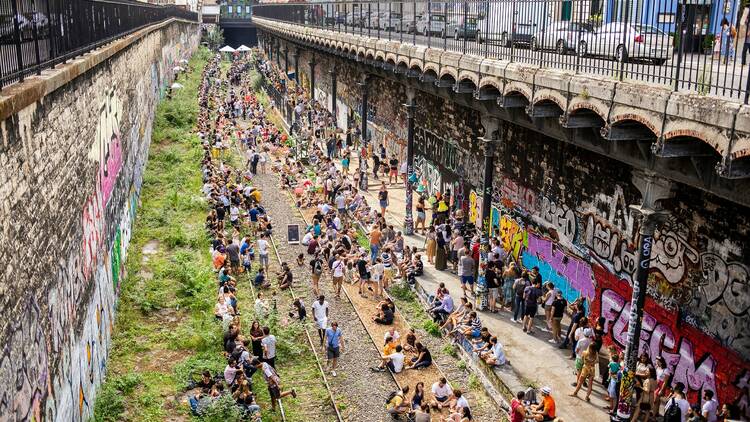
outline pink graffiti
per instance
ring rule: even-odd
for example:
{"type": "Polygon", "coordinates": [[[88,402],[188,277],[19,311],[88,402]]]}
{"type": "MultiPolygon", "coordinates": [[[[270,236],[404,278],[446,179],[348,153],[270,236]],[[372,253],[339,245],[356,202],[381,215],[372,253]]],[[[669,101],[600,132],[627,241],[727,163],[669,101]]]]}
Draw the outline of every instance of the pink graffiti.
{"type": "Polygon", "coordinates": [[[595,287],[593,281],[593,274],[589,263],[576,257],[565,254],[553,241],[537,236],[529,231],[528,238],[527,252],[550,265],[559,275],[566,279],[570,286],[579,292],[581,296],[591,298],[595,297],[595,287]]]}
{"type": "Polygon", "coordinates": [[[84,280],[88,280],[93,270],[96,266],[99,253],[103,246],[104,242],[103,234],[104,220],[104,214],[100,195],[96,194],[88,198],[83,210],[82,225],[83,229],[82,244],[82,271],[84,280]]]}
{"type": "Polygon", "coordinates": [[[102,199],[102,205],[106,205],[114,189],[118,174],[122,166],[122,151],[120,139],[119,130],[115,127],[112,132],[110,141],[106,145],[102,145],[101,152],[102,156],[100,160],[100,165],[98,177],[102,199]]]}
{"type": "MultiPolygon", "coordinates": [[[[640,338],[639,353],[646,353],[653,361],[660,356],[664,358],[673,376],[672,383],[683,382],[691,391],[700,391],[706,389],[716,391],[715,383],[716,361],[709,353],[696,362],[693,344],[687,338],[683,337],[678,346],[672,329],[666,325],[660,323],[651,315],[644,312],[643,324],[640,338]]],[[[619,346],[624,347],[627,342],[627,335],[630,312],[630,302],[613,290],[604,290],[601,295],[601,316],[607,320],[607,331],[611,333],[611,337],[619,346]]]]}

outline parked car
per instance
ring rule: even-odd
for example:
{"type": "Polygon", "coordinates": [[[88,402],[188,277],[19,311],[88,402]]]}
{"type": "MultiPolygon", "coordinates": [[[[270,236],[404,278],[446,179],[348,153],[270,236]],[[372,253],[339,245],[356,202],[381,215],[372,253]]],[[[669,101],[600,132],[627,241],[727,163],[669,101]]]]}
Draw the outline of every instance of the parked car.
{"type": "Polygon", "coordinates": [[[545,28],[533,34],[531,41],[531,47],[533,50],[544,49],[553,49],[559,54],[566,54],[571,51],[575,51],[576,47],[581,39],[586,35],[593,32],[593,27],[589,24],[561,21],[563,22],[553,22],[545,28]]]}
{"type": "Polygon", "coordinates": [[[390,12],[384,12],[380,14],[379,21],[379,28],[383,30],[390,31],[396,31],[401,29],[402,21],[402,17],[401,13],[392,11],[390,12]]]}
{"type": "Polygon", "coordinates": [[[466,18],[462,15],[451,18],[446,26],[443,36],[453,36],[457,41],[459,38],[476,39],[478,26],[477,28],[478,17],[474,16],[466,16],[466,18]]]}
{"type": "Polygon", "coordinates": [[[630,59],[649,60],[658,65],[662,65],[672,57],[673,40],[671,36],[660,30],[650,25],[630,24],[616,22],[603,25],[594,31],[585,35],[578,43],[577,52],[580,56],[592,55],[613,58],[618,61],[626,61],[630,59]]]}
{"type": "Polygon", "coordinates": [[[446,19],[445,15],[437,14],[429,14],[427,15],[422,15],[416,23],[416,31],[421,34],[426,35],[430,34],[435,35],[443,35],[445,30],[446,19]]]}
{"type": "Polygon", "coordinates": [[[511,43],[530,45],[533,34],[539,31],[545,23],[551,20],[551,11],[552,5],[548,2],[488,2],[483,5],[484,9],[480,13],[480,18],[477,23],[477,41],[481,43],[487,40],[499,42],[503,46],[510,47],[511,43]]]}
{"type": "Polygon", "coordinates": [[[421,18],[422,15],[417,15],[415,16],[407,16],[403,18],[403,23],[404,31],[410,34],[417,33],[417,23],[421,18]]]}

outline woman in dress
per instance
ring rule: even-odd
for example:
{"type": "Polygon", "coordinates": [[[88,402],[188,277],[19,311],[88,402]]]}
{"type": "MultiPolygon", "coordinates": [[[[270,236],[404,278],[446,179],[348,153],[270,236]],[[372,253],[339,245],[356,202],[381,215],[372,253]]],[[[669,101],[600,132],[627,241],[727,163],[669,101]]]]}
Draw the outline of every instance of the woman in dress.
{"type": "Polygon", "coordinates": [[[426,252],[428,263],[429,263],[434,265],[434,261],[436,253],[437,241],[436,233],[434,226],[430,226],[430,227],[426,236],[426,252]]]}

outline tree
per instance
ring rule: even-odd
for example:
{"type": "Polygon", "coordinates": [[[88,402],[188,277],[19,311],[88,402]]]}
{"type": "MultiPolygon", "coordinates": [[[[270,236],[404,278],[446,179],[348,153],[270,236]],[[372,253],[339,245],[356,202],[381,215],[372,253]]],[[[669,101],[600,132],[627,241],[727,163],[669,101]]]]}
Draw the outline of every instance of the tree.
{"type": "Polygon", "coordinates": [[[207,34],[206,39],[211,50],[216,50],[220,48],[224,42],[224,37],[223,30],[216,24],[211,31],[207,34]]]}

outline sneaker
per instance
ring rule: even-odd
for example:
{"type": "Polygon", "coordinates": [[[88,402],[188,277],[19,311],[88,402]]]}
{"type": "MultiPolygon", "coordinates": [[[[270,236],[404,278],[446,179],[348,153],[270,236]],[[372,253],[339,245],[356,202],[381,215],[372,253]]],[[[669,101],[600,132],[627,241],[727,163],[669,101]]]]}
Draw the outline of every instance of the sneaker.
{"type": "Polygon", "coordinates": [[[557,342],[553,339],[549,339],[548,342],[551,343],[555,343],[557,342]]]}
{"type": "Polygon", "coordinates": [[[515,318],[510,318],[510,321],[515,323],[516,322],[515,318]]]}
{"type": "Polygon", "coordinates": [[[292,389],[291,392],[291,394],[293,398],[297,398],[297,396],[296,389],[292,389]]]}
{"type": "Polygon", "coordinates": [[[335,377],[337,376],[336,372],[337,371],[333,370],[332,369],[331,374],[334,378],[335,377]]]}

